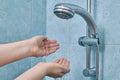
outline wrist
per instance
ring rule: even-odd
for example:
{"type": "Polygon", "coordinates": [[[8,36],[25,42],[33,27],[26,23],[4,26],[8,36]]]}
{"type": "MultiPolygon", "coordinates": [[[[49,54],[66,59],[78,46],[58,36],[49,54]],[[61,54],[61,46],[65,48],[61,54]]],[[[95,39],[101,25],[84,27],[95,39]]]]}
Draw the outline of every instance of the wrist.
{"type": "Polygon", "coordinates": [[[41,62],[39,63],[35,66],[39,68],[37,69],[41,71],[39,71],[40,73],[40,75],[41,73],[43,77],[47,75],[48,73],[48,68],[47,64],[49,63],[41,62]]]}
{"type": "Polygon", "coordinates": [[[29,57],[33,56],[32,55],[31,51],[32,47],[32,43],[31,43],[30,39],[26,40],[22,43],[25,44],[24,48],[26,48],[26,53],[28,56],[29,57]]]}
{"type": "Polygon", "coordinates": [[[37,52],[39,52],[39,47],[37,46],[38,44],[36,39],[32,38],[30,39],[28,39],[29,46],[30,46],[29,50],[29,54],[32,58],[33,55],[34,57],[37,56],[37,52]]]}
{"type": "Polygon", "coordinates": [[[45,68],[46,66],[46,76],[50,76],[52,71],[53,72],[55,72],[51,70],[54,68],[55,70],[55,64],[53,63],[46,63],[45,68]]]}
{"type": "Polygon", "coordinates": [[[26,44],[27,44],[29,48],[28,51],[29,53],[27,54],[31,57],[35,55],[33,54],[38,51],[34,51],[38,49],[35,49],[35,45],[34,47],[35,43],[32,39],[28,39],[27,41],[26,39],[26,44]]]}

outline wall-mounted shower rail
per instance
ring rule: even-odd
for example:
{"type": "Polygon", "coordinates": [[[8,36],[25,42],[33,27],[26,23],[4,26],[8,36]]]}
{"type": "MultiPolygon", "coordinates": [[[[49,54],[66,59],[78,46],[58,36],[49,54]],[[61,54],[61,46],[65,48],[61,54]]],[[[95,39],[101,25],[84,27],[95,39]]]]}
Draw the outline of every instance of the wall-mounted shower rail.
{"type": "MultiPolygon", "coordinates": [[[[91,52],[91,46],[87,46],[86,49],[86,68],[90,69],[90,68],[91,58],[90,60],[91,56],[90,58],[91,52]]],[[[87,9],[88,13],[91,13],[91,0],[87,0],[87,9]]],[[[89,27],[85,27],[87,28],[86,32],[86,36],[89,37],[90,37],[90,32],[88,28],[89,27]]],[[[88,25],[87,24],[87,26],[88,26],[88,25]]]]}
{"type": "MultiPolygon", "coordinates": [[[[74,14],[77,14],[81,16],[86,22],[88,26],[89,36],[86,36],[80,37],[78,43],[82,46],[86,46],[84,47],[89,46],[91,47],[96,46],[96,66],[91,68],[90,63],[91,59],[90,61],[91,56],[90,51],[91,53],[91,49],[88,50],[90,50],[87,54],[86,67],[87,68],[83,70],[83,72],[84,76],[89,77],[96,77],[96,80],[98,80],[99,66],[99,60],[98,56],[99,58],[99,52],[98,54],[99,50],[98,46],[99,42],[99,36],[97,34],[97,26],[94,21],[90,14],[83,8],[79,6],[73,4],[65,3],[60,3],[56,5],[55,4],[54,13],[57,17],[58,17],[62,19],[66,19],[67,20],[71,18],[73,18],[74,14]]],[[[90,3],[92,2],[90,1],[89,1],[90,3]]],[[[90,4],[89,5],[90,7],[90,4]]]]}
{"type": "Polygon", "coordinates": [[[87,0],[87,10],[90,14],[91,12],[91,0],[87,0]]]}
{"type": "MultiPolygon", "coordinates": [[[[90,46],[89,45],[86,47],[86,68],[83,73],[85,76],[89,77],[89,76],[96,76],[96,80],[98,80],[99,77],[99,44],[98,44],[99,42],[96,43],[96,67],[91,68],[91,46],[90,46]],[[87,72],[87,75],[86,75],[87,72]]],[[[91,0],[87,0],[87,10],[89,14],[91,14],[91,0]]],[[[87,26],[86,35],[89,38],[91,37],[90,32],[87,26]]],[[[87,25],[88,26],[88,25],[87,25]]]]}

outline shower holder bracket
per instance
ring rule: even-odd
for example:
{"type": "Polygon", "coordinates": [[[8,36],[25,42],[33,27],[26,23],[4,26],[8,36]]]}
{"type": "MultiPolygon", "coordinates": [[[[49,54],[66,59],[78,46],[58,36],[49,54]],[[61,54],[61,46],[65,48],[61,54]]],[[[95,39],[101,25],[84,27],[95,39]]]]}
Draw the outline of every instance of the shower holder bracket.
{"type": "Polygon", "coordinates": [[[96,67],[94,67],[89,69],[87,68],[83,70],[83,75],[86,77],[95,77],[96,75],[96,67]]]}
{"type": "Polygon", "coordinates": [[[90,37],[84,36],[82,37],[80,37],[78,41],[79,45],[86,47],[87,46],[97,46],[95,45],[99,44],[99,38],[90,37]]]}

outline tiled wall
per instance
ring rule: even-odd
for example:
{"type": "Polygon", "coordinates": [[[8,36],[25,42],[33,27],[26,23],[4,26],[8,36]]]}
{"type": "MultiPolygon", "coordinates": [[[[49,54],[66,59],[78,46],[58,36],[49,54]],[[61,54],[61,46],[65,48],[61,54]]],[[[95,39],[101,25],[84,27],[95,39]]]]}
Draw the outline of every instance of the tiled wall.
{"type": "MultiPolygon", "coordinates": [[[[31,37],[37,35],[45,35],[46,33],[46,1],[44,0],[0,0],[0,43],[4,43],[17,41],[30,38],[31,37]]],[[[16,77],[25,71],[30,68],[35,64],[40,61],[44,59],[40,58],[27,58],[22,60],[21,60],[10,64],[2,67],[0,67],[0,80],[14,80],[15,76],[16,77]]]]}
{"type": "MultiPolygon", "coordinates": [[[[77,42],[79,37],[82,36],[86,35],[86,24],[82,18],[77,15],[75,15],[73,19],[67,20],[60,19],[53,14],[54,5],[58,3],[63,3],[65,2],[75,4],[80,6],[86,9],[87,1],[88,0],[47,0],[47,29],[46,27],[47,36],[52,39],[57,39],[60,44],[60,49],[55,53],[47,57],[47,61],[53,61],[58,58],[63,57],[64,57],[71,61],[70,69],[71,69],[70,73],[61,79],[68,80],[96,80],[93,78],[85,78],[82,73],[82,71],[85,67],[85,60],[86,52],[84,47],[79,46],[77,42]]],[[[95,21],[98,27],[99,28],[97,28],[100,39],[101,44],[100,45],[100,75],[99,73],[100,78],[98,79],[103,80],[119,80],[120,78],[120,71],[119,67],[120,63],[119,64],[120,58],[120,18],[119,14],[120,10],[120,0],[92,0],[92,14],[91,14],[95,21]]],[[[52,78],[47,77],[46,79],[49,80],[55,80],[52,78]]]]}
{"type": "Polygon", "coordinates": [[[104,7],[103,8],[103,26],[105,38],[104,41],[105,39],[105,49],[103,55],[104,53],[103,58],[103,79],[106,80],[119,80],[120,78],[120,71],[119,64],[120,66],[119,60],[120,62],[120,18],[119,14],[120,12],[120,0],[104,0],[103,3],[104,7]]]}

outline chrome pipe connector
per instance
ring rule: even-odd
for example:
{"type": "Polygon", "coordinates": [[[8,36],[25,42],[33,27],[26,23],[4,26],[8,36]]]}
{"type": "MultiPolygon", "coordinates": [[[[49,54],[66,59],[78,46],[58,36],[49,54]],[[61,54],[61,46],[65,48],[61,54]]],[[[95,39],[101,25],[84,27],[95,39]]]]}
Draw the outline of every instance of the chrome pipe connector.
{"type": "Polygon", "coordinates": [[[99,41],[98,38],[91,38],[84,36],[82,37],[80,37],[78,41],[79,45],[87,47],[85,46],[92,46],[96,45],[97,42],[99,45],[99,41]]]}
{"type": "Polygon", "coordinates": [[[86,77],[95,77],[96,75],[96,68],[95,67],[88,69],[84,69],[83,71],[83,75],[86,77]]]}

